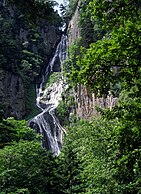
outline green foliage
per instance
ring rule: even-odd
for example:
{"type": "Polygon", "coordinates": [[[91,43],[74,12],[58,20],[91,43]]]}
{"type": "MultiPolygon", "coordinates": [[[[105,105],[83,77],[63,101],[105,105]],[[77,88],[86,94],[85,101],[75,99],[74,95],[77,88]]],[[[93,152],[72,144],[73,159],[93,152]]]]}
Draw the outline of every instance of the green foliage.
{"type": "MultiPolygon", "coordinates": [[[[66,78],[66,79],[70,79],[69,78],[72,74],[72,71],[75,69],[79,71],[80,69],[80,68],[76,63],[76,62],[78,58],[78,56],[81,56],[81,53],[85,51],[85,48],[81,47],[81,38],[76,40],[75,41],[71,46],[70,46],[68,51],[69,53],[69,58],[64,61],[63,64],[63,68],[64,74],[66,78]]],[[[70,85],[74,83],[70,81],[72,80],[69,80],[69,85],[70,85]]],[[[76,78],[77,80],[77,77],[76,78]]]]}
{"type": "MultiPolygon", "coordinates": [[[[39,74],[40,66],[41,68],[43,62],[41,57],[40,54],[34,53],[29,46],[29,42],[32,46],[33,42],[30,38],[28,40],[28,37],[25,45],[25,40],[22,40],[19,35],[20,33],[20,29],[25,25],[26,25],[28,29],[30,27],[28,25],[24,23],[24,18],[20,18],[19,16],[20,14],[18,13],[14,15],[14,19],[11,19],[11,16],[8,7],[4,6],[0,4],[1,10],[2,8],[0,24],[1,28],[0,33],[1,37],[2,37],[0,41],[1,50],[0,54],[1,58],[0,67],[7,71],[14,72],[12,73],[20,74],[24,80],[24,81],[28,79],[28,81],[32,80],[39,74]],[[20,24],[19,25],[18,27],[16,23],[20,24]],[[27,73],[26,71],[27,68],[27,73]]],[[[36,40],[40,40],[39,39],[36,34],[37,34],[37,31],[32,32],[32,36],[36,35],[36,40]]]]}
{"type": "Polygon", "coordinates": [[[102,194],[103,193],[111,194],[109,193],[120,194],[129,193],[131,194],[140,192],[140,184],[141,180],[140,175],[141,165],[140,161],[141,151],[141,130],[140,126],[141,102],[139,97],[137,97],[139,89],[135,85],[129,92],[125,91],[121,94],[119,105],[111,111],[107,110],[102,117],[96,118],[89,122],[83,120],[78,122],[73,126],[69,127],[62,152],[60,156],[59,156],[63,162],[64,168],[65,178],[66,184],[65,188],[67,188],[73,193],[87,193],[91,194],[96,193],[102,194]],[[71,176],[68,174],[71,173],[71,176]]]}
{"type": "Polygon", "coordinates": [[[60,156],[65,160],[64,164],[67,176],[66,182],[67,181],[73,185],[69,185],[69,189],[72,191],[67,193],[103,193],[105,190],[105,193],[110,193],[110,188],[114,181],[111,176],[112,176],[112,172],[108,163],[108,157],[111,153],[107,153],[108,142],[108,138],[110,139],[112,133],[115,133],[112,128],[113,122],[109,123],[105,121],[99,119],[93,121],[90,123],[86,121],[80,121],[74,126],[70,128],[67,135],[65,140],[65,144],[63,148],[60,156]]]}
{"type": "Polygon", "coordinates": [[[16,6],[21,12],[25,17],[27,21],[33,24],[41,19],[46,19],[51,22],[52,21],[58,17],[56,13],[55,13],[53,8],[56,4],[55,1],[41,0],[19,0],[18,2],[15,0],[6,0],[10,3],[16,5],[16,6]]]}
{"type": "Polygon", "coordinates": [[[88,7],[90,0],[83,0],[85,1],[81,2],[79,9],[80,15],[80,19],[79,24],[81,31],[80,30],[81,38],[81,45],[85,47],[85,48],[89,46],[91,44],[89,43],[95,42],[100,39],[102,39],[102,38],[105,33],[103,29],[102,31],[101,24],[101,19],[99,18],[96,20],[92,20],[91,17],[91,9],[88,8],[88,7]]]}
{"type": "Polygon", "coordinates": [[[135,24],[128,20],[125,27],[121,27],[110,34],[110,38],[106,37],[100,40],[95,43],[91,44],[89,49],[87,49],[86,53],[84,52],[78,57],[76,63],[79,68],[80,69],[73,67],[72,74],[72,80],[79,82],[91,87],[94,92],[100,91],[100,93],[106,93],[110,88],[110,83],[115,83],[121,81],[126,82],[126,87],[131,87],[133,83],[133,78],[138,78],[140,74],[140,66],[139,68],[140,60],[140,48],[139,44],[141,44],[140,35],[141,29],[140,31],[141,25],[138,23],[135,24]],[[116,74],[114,71],[114,66],[118,68],[118,72],[116,74]],[[105,85],[102,84],[104,81],[105,85]]]}
{"type": "Polygon", "coordinates": [[[118,28],[125,25],[127,20],[129,20],[135,22],[137,21],[135,20],[139,20],[140,16],[140,11],[141,1],[139,0],[117,0],[113,1],[99,0],[90,0],[88,5],[88,9],[90,10],[92,20],[99,19],[101,18],[103,28],[106,29],[111,30],[115,28],[118,28]]]}
{"type": "Polygon", "coordinates": [[[65,126],[70,125],[70,124],[74,118],[74,123],[75,121],[74,111],[75,109],[75,104],[72,88],[68,88],[67,91],[66,89],[64,93],[63,91],[62,98],[60,101],[58,106],[57,107],[56,112],[57,110],[57,115],[61,123],[61,125],[65,126]]]}
{"type": "Polygon", "coordinates": [[[61,73],[59,72],[53,72],[49,77],[46,84],[45,83],[45,88],[51,87],[52,84],[59,81],[60,79],[61,81],[61,73]]]}
{"type": "Polygon", "coordinates": [[[89,0],[85,0],[80,6],[80,18],[81,34],[82,38],[80,42],[87,49],[80,49],[76,56],[74,53],[70,54],[70,58],[67,63],[71,69],[69,75],[70,79],[75,83],[81,83],[86,85],[92,89],[95,93],[100,94],[106,94],[111,88],[116,88],[116,83],[120,83],[120,87],[130,87],[133,85],[133,81],[134,77],[138,79],[140,72],[140,31],[140,0],[136,1],[123,1],[89,0]]]}
{"type": "Polygon", "coordinates": [[[23,81],[27,83],[39,75],[41,66],[43,65],[43,61],[41,57],[40,55],[39,57],[39,55],[27,50],[24,50],[22,51],[23,55],[23,60],[21,60],[21,65],[19,67],[19,73],[23,80],[23,81]]]}
{"type": "Polygon", "coordinates": [[[23,189],[25,188],[21,189],[18,189],[14,192],[7,193],[10,194],[18,194],[16,193],[21,194],[30,194],[28,189],[23,189]]]}
{"type": "Polygon", "coordinates": [[[9,118],[5,120],[1,120],[0,125],[0,148],[4,148],[3,147],[10,144],[14,142],[18,142],[20,140],[26,140],[31,141],[37,138],[37,137],[34,132],[33,129],[29,128],[26,122],[27,121],[21,120],[22,121],[14,120],[13,118],[9,118]]]}
{"type": "Polygon", "coordinates": [[[29,87],[28,85],[26,82],[26,86],[28,86],[27,88],[25,89],[26,93],[25,101],[26,109],[26,114],[24,119],[28,120],[32,118],[38,114],[40,113],[40,109],[36,106],[36,93],[35,86],[34,84],[30,84],[30,85],[29,87]]]}
{"type": "Polygon", "coordinates": [[[64,102],[64,101],[61,100],[59,103],[58,107],[57,108],[57,115],[60,121],[61,121],[61,125],[66,125],[68,122],[69,115],[69,111],[67,106],[64,102]]]}
{"type": "Polygon", "coordinates": [[[55,194],[53,193],[60,194],[61,192],[61,183],[58,179],[59,175],[58,169],[58,163],[55,157],[49,152],[43,148],[41,146],[40,140],[38,135],[36,135],[32,129],[28,127],[26,121],[17,121],[11,118],[1,121],[0,126],[0,147],[1,145],[0,154],[0,193],[17,194],[17,193],[26,194],[37,194],[35,193],[42,194],[46,193],[55,194]]]}
{"type": "MultiPolygon", "coordinates": [[[[138,97],[140,90],[140,84],[134,86],[128,91],[124,91],[120,96],[119,105],[111,111],[107,110],[103,112],[103,115],[98,118],[94,118],[90,121],[81,120],[69,127],[68,128],[63,148],[61,153],[58,158],[55,158],[45,151],[36,140],[29,128],[27,128],[24,121],[16,121],[12,119],[2,122],[8,132],[8,141],[12,141],[15,137],[17,142],[0,150],[0,166],[1,192],[11,193],[10,192],[16,193],[17,191],[31,193],[63,193],[61,194],[69,193],[94,194],[92,193],[107,194],[122,194],[126,193],[133,194],[140,192],[140,185],[141,181],[140,177],[141,167],[140,159],[141,155],[141,131],[140,126],[141,102],[140,97],[138,97]]],[[[7,134],[2,137],[7,137],[7,134]]]]}
{"type": "Polygon", "coordinates": [[[129,194],[140,193],[141,189],[141,165],[140,161],[141,153],[141,130],[140,126],[141,104],[140,98],[141,94],[140,75],[140,47],[141,43],[140,6],[140,1],[125,1],[87,0],[80,8],[81,12],[82,38],[87,36],[90,32],[91,37],[87,39],[88,44],[83,44],[87,49],[79,46],[79,52],[75,56],[75,53],[70,54],[70,58],[67,63],[71,68],[67,76],[76,84],[81,83],[87,86],[98,95],[107,94],[110,89],[116,96],[120,96],[118,105],[111,111],[101,111],[102,116],[89,122],[83,121],[79,122],[68,130],[68,134],[65,140],[65,144],[62,150],[62,159],[70,161],[72,156],[75,155],[65,168],[72,164],[73,172],[77,171],[77,174],[74,173],[70,180],[69,175],[66,181],[72,182],[75,180],[73,185],[71,185],[72,193],[91,194],[95,193],[100,194],[122,194],[127,193],[129,194]],[[76,193],[75,189],[75,184],[79,177],[78,189],[76,193]],[[84,18],[90,18],[89,24],[84,18]],[[96,36],[98,31],[100,31],[100,37],[96,36]],[[92,37],[95,32],[96,38],[92,37]]]}
{"type": "Polygon", "coordinates": [[[48,153],[47,152],[46,150],[41,147],[40,143],[34,141],[30,142],[26,141],[27,142],[21,141],[20,142],[15,144],[15,145],[5,147],[3,150],[0,150],[0,192],[10,193],[11,192],[16,193],[18,189],[18,191],[28,193],[28,191],[32,194],[41,193],[39,194],[48,193],[58,193],[57,189],[55,186],[57,179],[55,172],[56,165],[52,155],[48,153]]]}
{"type": "Polygon", "coordinates": [[[12,29],[12,21],[10,21],[7,17],[8,13],[8,10],[2,8],[2,6],[0,6],[0,7],[3,11],[1,12],[0,21],[0,36],[1,34],[0,45],[1,49],[0,56],[1,61],[0,62],[0,68],[7,69],[5,70],[13,71],[17,72],[17,67],[19,63],[19,60],[20,50],[19,46],[21,46],[21,44],[17,42],[20,40],[15,40],[15,37],[13,36],[12,29]]]}
{"type": "MultiPolygon", "coordinates": [[[[139,95],[140,87],[136,85],[135,85],[127,92],[128,91],[123,91],[119,100],[119,104],[117,108],[110,113],[110,117],[112,117],[117,118],[118,116],[121,125],[119,129],[119,133],[118,138],[119,148],[117,154],[114,156],[116,157],[115,164],[114,164],[116,169],[117,167],[117,172],[116,176],[117,178],[120,182],[121,183],[125,185],[125,193],[138,193],[140,189],[140,170],[141,166],[140,162],[141,150],[140,144],[141,140],[141,130],[140,125],[141,103],[139,95]]],[[[108,117],[109,119],[109,114],[108,117]]]]}
{"type": "Polygon", "coordinates": [[[77,157],[77,151],[73,150],[72,146],[71,145],[72,142],[70,140],[70,146],[64,146],[63,150],[64,150],[62,154],[59,157],[60,163],[59,167],[61,171],[61,177],[63,193],[69,194],[70,193],[80,193],[81,189],[80,185],[81,181],[80,174],[81,169],[80,168],[80,161],[77,157]]]}
{"type": "MultiPolygon", "coordinates": [[[[90,87],[90,89],[98,94],[106,94],[110,88],[117,95],[119,95],[119,103],[112,111],[106,110],[101,110],[101,116],[90,121],[81,120],[76,123],[72,123],[68,128],[61,154],[56,158],[43,149],[37,141],[37,137],[30,128],[29,129],[24,121],[16,121],[12,119],[5,120],[1,120],[0,126],[1,130],[1,143],[0,158],[0,193],[26,193],[41,194],[45,193],[54,194],[76,193],[83,194],[126,194],[137,194],[141,193],[141,120],[140,116],[141,114],[141,82],[140,51],[141,39],[140,10],[140,0],[118,0],[112,1],[102,0],[86,0],[80,8],[81,12],[81,24],[84,30],[82,34],[82,38],[87,36],[90,32],[90,36],[83,45],[87,48],[80,47],[83,42],[75,43],[70,49],[70,58],[64,63],[66,64],[65,71],[67,76],[75,83],[82,83],[90,87]],[[92,36],[95,31],[96,38],[92,36]],[[90,23],[85,22],[89,19],[90,23]],[[90,30],[86,31],[90,26],[90,30]],[[97,35],[100,31],[100,36],[97,35]]],[[[38,67],[43,58],[34,54],[30,48],[24,43],[20,52],[25,56],[19,60],[24,64],[21,69],[24,72],[25,65],[29,73],[33,70],[34,75],[34,68],[38,71],[38,67]]],[[[74,99],[66,92],[63,96],[57,111],[63,125],[68,125],[69,113],[74,109],[74,99]]],[[[11,45],[10,53],[19,48],[13,39],[9,43],[10,34],[8,30],[11,26],[10,22],[1,18],[1,32],[7,31],[7,39],[1,39],[0,44],[5,46],[1,56],[1,65],[4,69],[6,45],[11,45]]],[[[38,34],[32,38],[30,37],[29,41],[38,41],[38,34]]],[[[51,75],[50,84],[56,79],[56,75],[51,75]]],[[[18,62],[14,67],[18,72],[18,62]]],[[[71,1],[71,2],[75,4],[78,1],[71,1]]]]}

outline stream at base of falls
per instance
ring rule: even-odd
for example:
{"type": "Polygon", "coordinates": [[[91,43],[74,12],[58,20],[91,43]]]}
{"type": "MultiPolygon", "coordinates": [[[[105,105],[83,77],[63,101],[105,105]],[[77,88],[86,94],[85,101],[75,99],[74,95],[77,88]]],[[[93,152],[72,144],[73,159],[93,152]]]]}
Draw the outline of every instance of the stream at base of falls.
{"type": "Polygon", "coordinates": [[[62,36],[61,40],[57,47],[53,57],[52,58],[47,66],[45,71],[43,75],[42,76],[42,80],[39,86],[36,86],[36,94],[37,96],[36,101],[36,105],[40,108],[42,112],[30,120],[29,124],[37,133],[41,134],[42,138],[42,146],[51,151],[54,155],[58,155],[60,152],[63,142],[63,138],[65,131],[65,129],[61,126],[59,121],[55,113],[59,102],[60,99],[61,101],[61,95],[65,86],[65,85],[62,80],[61,75],[60,77],[57,81],[50,86],[43,90],[43,86],[47,79],[51,73],[52,72],[61,71],[62,67],[62,63],[67,57],[67,53],[68,43],[67,36],[63,35],[62,36]]]}

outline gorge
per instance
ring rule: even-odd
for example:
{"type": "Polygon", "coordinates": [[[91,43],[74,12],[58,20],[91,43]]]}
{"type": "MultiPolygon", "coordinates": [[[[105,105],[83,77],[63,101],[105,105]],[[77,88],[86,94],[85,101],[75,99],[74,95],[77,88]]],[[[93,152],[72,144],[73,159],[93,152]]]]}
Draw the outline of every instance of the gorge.
{"type": "Polygon", "coordinates": [[[0,0],[0,7],[0,194],[141,194],[141,62],[141,25],[140,21],[141,15],[141,0],[67,0],[60,8],[61,17],[55,9],[56,3],[51,0],[0,0]],[[65,25],[67,29],[61,31],[65,25]]]}

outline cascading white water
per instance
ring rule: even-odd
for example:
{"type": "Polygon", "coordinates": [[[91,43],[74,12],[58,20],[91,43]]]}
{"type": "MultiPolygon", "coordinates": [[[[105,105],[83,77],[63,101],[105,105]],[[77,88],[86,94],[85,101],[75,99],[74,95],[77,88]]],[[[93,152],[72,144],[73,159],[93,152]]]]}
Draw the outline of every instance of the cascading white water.
{"type": "Polygon", "coordinates": [[[37,130],[42,136],[42,145],[53,152],[55,156],[56,155],[60,154],[60,150],[63,142],[63,136],[65,132],[65,129],[61,126],[59,121],[55,113],[55,110],[58,105],[59,100],[60,100],[64,85],[62,80],[57,80],[57,83],[55,83],[50,87],[49,87],[44,90],[43,89],[43,85],[50,72],[54,72],[54,65],[56,64],[60,67],[57,69],[61,69],[61,64],[67,57],[67,46],[68,42],[67,40],[67,36],[63,35],[62,36],[61,40],[56,49],[56,51],[53,57],[48,64],[44,75],[42,75],[42,80],[39,87],[36,88],[37,97],[36,101],[36,105],[42,110],[42,112],[33,118],[30,122],[30,126],[37,130]],[[57,63],[56,61],[57,58],[57,63]]]}

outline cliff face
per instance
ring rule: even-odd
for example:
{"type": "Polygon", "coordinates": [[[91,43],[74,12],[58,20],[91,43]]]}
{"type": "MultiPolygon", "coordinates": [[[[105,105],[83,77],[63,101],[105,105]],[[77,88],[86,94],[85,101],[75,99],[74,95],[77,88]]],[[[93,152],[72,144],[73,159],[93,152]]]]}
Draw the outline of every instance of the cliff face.
{"type": "MultiPolygon", "coordinates": [[[[109,94],[107,95],[102,95],[104,96],[100,98],[95,95],[97,94],[92,93],[89,88],[81,84],[78,84],[74,91],[74,97],[76,104],[75,111],[76,113],[80,118],[91,119],[91,117],[95,115],[99,115],[98,111],[97,110],[98,107],[103,109],[108,108],[112,109],[118,102],[118,99],[113,97],[113,96],[109,91],[109,94]]],[[[68,26],[68,30],[69,48],[81,35],[81,29],[79,25],[80,14],[79,9],[81,2],[82,1],[78,1],[78,4],[76,8],[75,12],[70,21],[68,26]]]]}
{"type": "Polygon", "coordinates": [[[97,97],[97,95],[91,92],[88,88],[83,85],[79,84],[77,88],[75,93],[74,93],[76,104],[77,104],[76,109],[76,113],[80,118],[91,119],[91,117],[95,115],[97,116],[99,115],[99,111],[98,113],[97,108],[105,109],[108,108],[111,110],[118,102],[118,98],[113,97],[113,96],[109,91],[109,94],[102,97],[97,97]]]}
{"type": "Polygon", "coordinates": [[[80,18],[79,11],[79,7],[81,2],[79,1],[78,0],[78,4],[74,13],[70,21],[69,20],[68,28],[68,32],[67,30],[68,36],[69,46],[74,43],[75,40],[80,37],[80,29],[78,21],[79,23],[79,16],[80,18]]]}
{"type": "Polygon", "coordinates": [[[22,79],[17,75],[14,75],[13,73],[6,71],[5,71],[1,69],[0,72],[0,97],[2,105],[4,109],[4,113],[5,117],[11,116],[17,118],[17,119],[21,119],[25,114],[25,98],[24,87],[22,79]]]}
{"type": "Polygon", "coordinates": [[[0,24],[1,27],[0,32],[1,39],[0,44],[1,49],[0,54],[1,59],[0,64],[0,103],[4,111],[4,116],[6,117],[10,116],[14,117],[18,119],[22,119],[26,113],[31,111],[26,102],[28,89],[31,85],[35,85],[35,80],[37,81],[40,74],[45,67],[48,63],[54,51],[56,46],[60,40],[61,36],[61,32],[57,26],[52,24],[45,19],[39,20],[36,24],[32,24],[28,23],[23,14],[16,6],[9,4],[6,0],[0,2],[1,17],[0,24]]]}

